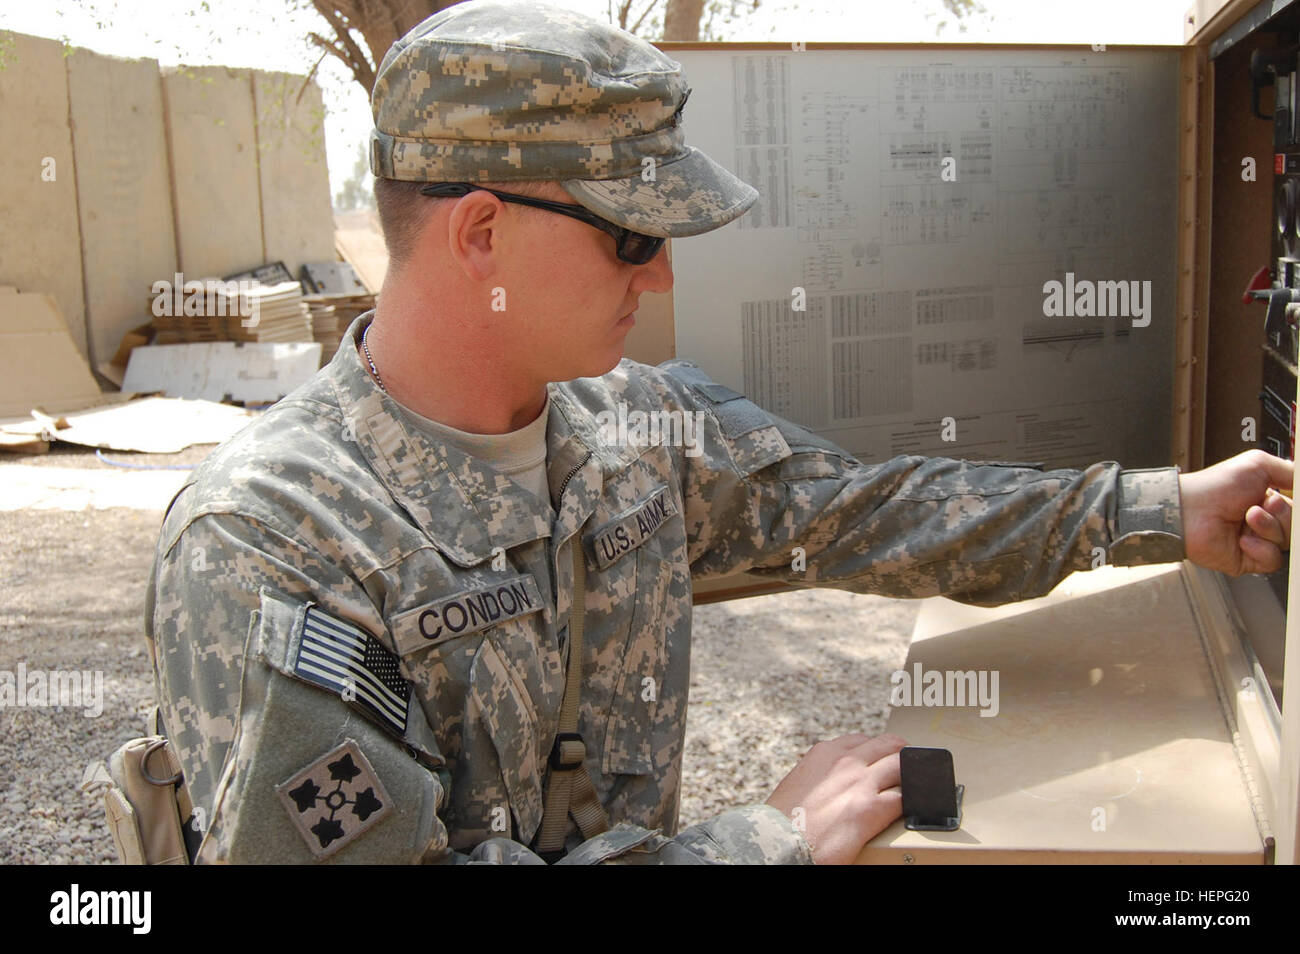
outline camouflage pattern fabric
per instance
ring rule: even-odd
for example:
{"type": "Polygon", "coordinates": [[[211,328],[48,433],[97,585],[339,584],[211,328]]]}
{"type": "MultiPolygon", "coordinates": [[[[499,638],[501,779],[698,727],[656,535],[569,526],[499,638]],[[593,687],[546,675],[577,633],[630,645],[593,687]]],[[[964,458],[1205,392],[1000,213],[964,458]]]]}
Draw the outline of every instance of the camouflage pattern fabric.
{"type": "Polygon", "coordinates": [[[715,382],[688,361],[653,367],[626,360],[602,377],[549,385],[548,502],[458,450],[426,439],[368,376],[356,346],[370,313],[354,322],[334,359],[316,377],[210,455],[178,494],[165,519],[148,594],[147,630],[164,720],[207,828],[200,861],[315,860],[276,789],[349,741],[357,743],[393,810],[374,825],[348,820],[356,834],[329,861],[538,862],[527,847],[540,825],[549,754],[557,730],[572,587],[571,546],[581,545],[587,556],[586,629],[579,731],[587,742],[587,768],[614,827],[584,844],[574,830],[565,863],[811,863],[809,846],[787,817],[765,804],[737,808],[679,833],[677,825],[691,641],[691,579],[749,569],[771,579],[900,597],[940,595],[987,606],[1045,594],[1071,571],[1092,567],[1096,547],[1113,563],[1167,562],[1184,558],[1176,468],[1124,472],[1115,462],[1052,471],[910,455],[869,465],[715,382]],[[409,704],[384,728],[357,699],[301,677],[305,627],[313,617],[366,645],[348,665],[410,686],[409,704]],[[700,415],[693,443],[622,441],[600,414],[619,410],[700,415]]]}
{"type": "Polygon", "coordinates": [[[575,12],[542,4],[515,5],[479,2],[454,6],[431,16],[392,46],[380,64],[372,97],[371,170],[377,177],[417,181],[508,182],[514,180],[557,180],[578,203],[617,224],[647,235],[671,237],[694,235],[719,227],[744,213],[758,199],[756,190],[683,141],[683,111],[689,91],[681,66],[641,38],[575,12]]]}

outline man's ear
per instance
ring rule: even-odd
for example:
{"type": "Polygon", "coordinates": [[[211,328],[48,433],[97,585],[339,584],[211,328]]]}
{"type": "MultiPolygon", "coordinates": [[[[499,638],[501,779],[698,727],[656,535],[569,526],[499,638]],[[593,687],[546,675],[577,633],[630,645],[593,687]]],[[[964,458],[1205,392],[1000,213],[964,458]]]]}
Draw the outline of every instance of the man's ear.
{"type": "Polygon", "coordinates": [[[474,191],[454,202],[446,224],[447,248],[453,260],[473,282],[487,281],[498,269],[506,222],[505,203],[487,191],[474,191]]]}

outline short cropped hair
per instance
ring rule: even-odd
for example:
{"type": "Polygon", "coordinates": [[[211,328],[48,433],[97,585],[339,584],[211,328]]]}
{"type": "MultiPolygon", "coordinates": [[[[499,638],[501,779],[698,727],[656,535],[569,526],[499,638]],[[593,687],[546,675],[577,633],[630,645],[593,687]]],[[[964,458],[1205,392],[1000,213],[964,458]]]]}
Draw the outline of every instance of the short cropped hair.
{"type": "MultiPolygon", "coordinates": [[[[427,182],[375,178],[374,193],[379,221],[391,262],[395,265],[405,264],[414,252],[421,229],[437,202],[448,201],[421,195],[420,190],[427,182]]],[[[476,183],[485,187],[539,198],[545,190],[546,182],[529,180],[505,183],[476,183]]],[[[514,208],[527,212],[545,213],[539,210],[515,204],[514,208]]]]}

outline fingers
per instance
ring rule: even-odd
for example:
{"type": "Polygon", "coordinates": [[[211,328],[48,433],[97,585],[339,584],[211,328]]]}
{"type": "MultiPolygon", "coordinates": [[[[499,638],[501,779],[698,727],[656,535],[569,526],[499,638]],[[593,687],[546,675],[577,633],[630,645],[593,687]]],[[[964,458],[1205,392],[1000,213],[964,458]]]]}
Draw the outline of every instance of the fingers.
{"type": "Polygon", "coordinates": [[[858,747],[876,737],[861,733],[851,733],[818,743],[835,751],[847,751],[858,747]]]}
{"type": "Polygon", "coordinates": [[[1291,490],[1293,486],[1294,462],[1274,456],[1263,451],[1248,451],[1243,453],[1256,455],[1258,464],[1264,469],[1268,476],[1270,486],[1291,490]]]}
{"type": "Polygon", "coordinates": [[[1291,501],[1283,495],[1269,490],[1262,505],[1252,506],[1246,511],[1245,520],[1248,530],[1241,535],[1239,545],[1246,559],[1245,572],[1273,572],[1284,563],[1283,551],[1289,550],[1292,507],[1291,501]]]}
{"type": "Polygon", "coordinates": [[[1279,547],[1251,533],[1242,533],[1239,544],[1245,559],[1241,572],[1250,573],[1270,573],[1280,569],[1283,564],[1283,554],[1279,547]]]}
{"type": "Polygon", "coordinates": [[[1273,515],[1279,517],[1285,515],[1289,516],[1292,508],[1292,502],[1289,496],[1270,488],[1267,493],[1265,500],[1262,506],[1273,515]]]}
{"type": "Polygon", "coordinates": [[[869,770],[869,775],[877,792],[883,792],[897,787],[901,796],[901,760],[899,754],[895,752],[873,763],[869,770]]]}
{"type": "Polygon", "coordinates": [[[856,754],[855,750],[872,743],[887,746],[882,755],[895,750],[887,747],[897,742],[897,749],[908,744],[899,737],[891,734],[884,734],[877,736],[871,736],[864,733],[850,733],[817,743],[836,755],[850,753],[856,754]]]}
{"type": "MultiPolygon", "coordinates": [[[[1266,499],[1264,506],[1252,506],[1246,512],[1245,521],[1249,529],[1257,537],[1282,549],[1287,546],[1289,534],[1289,526],[1284,526],[1281,519],[1268,509],[1271,503],[1281,495],[1273,494],[1266,499]]],[[[1282,514],[1288,518],[1289,525],[1289,514],[1282,514]]]]}
{"type": "Polygon", "coordinates": [[[1284,549],[1288,549],[1291,536],[1291,530],[1293,505],[1290,498],[1275,491],[1270,491],[1262,505],[1264,509],[1278,520],[1282,534],[1282,541],[1279,545],[1284,549]]]}
{"type": "Polygon", "coordinates": [[[901,787],[897,786],[881,790],[879,793],[880,801],[889,808],[895,818],[901,816],[902,812],[902,798],[901,787]]]}
{"type": "Polygon", "coordinates": [[[860,759],[866,764],[871,765],[890,756],[894,756],[897,762],[896,753],[908,743],[897,735],[887,734],[875,737],[863,737],[865,740],[849,749],[847,754],[856,759],[860,759]]]}

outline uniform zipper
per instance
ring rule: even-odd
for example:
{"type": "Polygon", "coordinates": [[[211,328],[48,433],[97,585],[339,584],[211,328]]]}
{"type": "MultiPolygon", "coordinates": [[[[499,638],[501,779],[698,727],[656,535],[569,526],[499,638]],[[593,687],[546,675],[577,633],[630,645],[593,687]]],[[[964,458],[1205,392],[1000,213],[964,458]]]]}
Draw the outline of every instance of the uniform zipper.
{"type": "MultiPolygon", "coordinates": [[[[584,458],[573,467],[563,480],[557,496],[557,504],[562,505],[564,493],[568,484],[576,473],[583,468],[593,455],[589,449],[584,458]]],[[[552,593],[558,593],[558,568],[556,564],[559,554],[558,548],[554,553],[552,563],[548,568],[552,575],[552,593]]],[[[576,542],[572,545],[580,546],[581,542],[576,542]]],[[[574,532],[580,534],[581,528],[574,532]]],[[[563,643],[559,648],[563,650],[563,643]]]]}
{"type": "Polygon", "coordinates": [[[562,503],[563,496],[568,484],[574,475],[585,466],[592,455],[592,453],[589,449],[583,459],[573,467],[571,471],[567,474],[562,483],[557,496],[557,501],[562,503]]]}

